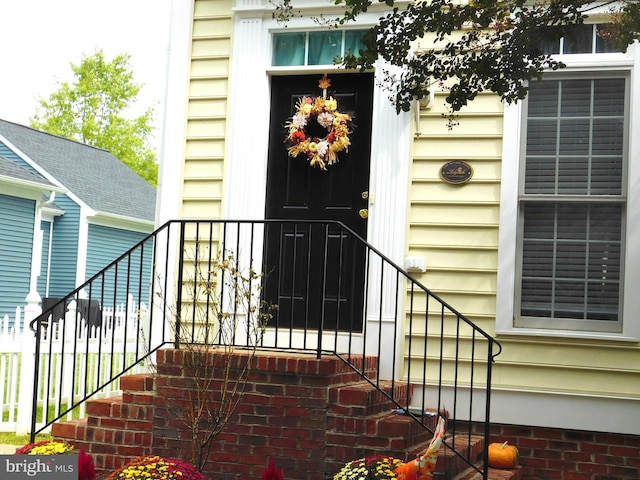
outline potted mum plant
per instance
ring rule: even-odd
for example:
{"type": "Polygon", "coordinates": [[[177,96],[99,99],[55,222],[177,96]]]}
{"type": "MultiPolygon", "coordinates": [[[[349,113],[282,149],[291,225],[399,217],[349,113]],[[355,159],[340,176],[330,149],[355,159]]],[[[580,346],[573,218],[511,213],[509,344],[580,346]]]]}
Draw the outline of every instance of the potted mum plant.
{"type": "Polygon", "coordinates": [[[78,454],[78,480],[95,480],[96,477],[95,468],[92,456],[81,449],[79,450],[72,445],[65,442],[50,440],[47,440],[34,443],[30,443],[16,450],[15,454],[28,455],[47,455],[74,454],[78,454]]]}
{"type": "Polygon", "coordinates": [[[105,480],[208,480],[205,476],[192,465],[181,460],[164,458],[159,456],[142,456],[134,459],[123,467],[117,470],[108,476],[105,480]]]}

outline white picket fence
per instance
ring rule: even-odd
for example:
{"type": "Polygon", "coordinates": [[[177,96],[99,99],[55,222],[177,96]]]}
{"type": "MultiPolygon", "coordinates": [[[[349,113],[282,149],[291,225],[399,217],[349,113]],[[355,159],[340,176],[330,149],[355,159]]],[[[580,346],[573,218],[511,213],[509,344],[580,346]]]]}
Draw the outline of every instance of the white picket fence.
{"type": "MultiPolygon", "coordinates": [[[[44,414],[60,413],[59,404],[66,405],[71,398],[77,400],[85,397],[87,391],[108,381],[112,372],[120,372],[123,365],[134,363],[137,341],[148,329],[148,313],[144,304],[137,306],[130,295],[127,304],[118,305],[116,309],[102,307],[102,327],[87,327],[83,318],[78,326],[74,345],[74,335],[61,335],[59,330],[63,322],[58,322],[43,330],[43,339],[48,339],[51,334],[53,339],[45,341],[46,349],[40,353],[41,373],[38,379],[37,400],[39,416],[38,425],[43,425],[44,414]],[[77,365],[73,372],[71,365],[77,365]]],[[[35,335],[30,329],[23,309],[18,306],[13,323],[7,314],[0,322],[0,404],[1,408],[0,431],[21,434],[28,433],[31,427],[34,383],[35,335]]],[[[120,395],[118,380],[100,390],[96,398],[120,395]]],[[[66,328],[76,328],[75,301],[68,306],[66,328]]],[[[149,371],[148,366],[140,364],[130,369],[130,373],[149,371]]],[[[77,419],[85,416],[84,402],[74,414],[77,419]]],[[[69,413],[66,418],[71,419],[73,414],[69,413]]]]}

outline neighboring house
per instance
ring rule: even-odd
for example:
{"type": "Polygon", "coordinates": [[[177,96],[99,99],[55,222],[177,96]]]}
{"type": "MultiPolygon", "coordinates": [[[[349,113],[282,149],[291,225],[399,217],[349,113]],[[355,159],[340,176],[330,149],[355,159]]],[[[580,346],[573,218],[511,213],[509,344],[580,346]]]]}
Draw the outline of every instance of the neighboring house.
{"type": "MultiPolygon", "coordinates": [[[[528,100],[506,108],[494,94],[482,94],[458,115],[459,125],[448,130],[442,92],[436,92],[432,103],[398,115],[380,85],[384,77],[382,62],[369,74],[352,74],[331,65],[331,59],[363,29],[375,23],[380,14],[363,14],[356,23],[334,31],[322,27],[303,14],[281,25],[272,18],[273,5],[253,0],[197,0],[174,7],[166,132],[159,205],[160,220],[208,218],[250,219],[279,218],[281,198],[271,193],[288,189],[290,199],[330,177],[337,181],[348,166],[340,163],[325,171],[311,171],[312,184],[288,184],[277,166],[288,162],[282,131],[299,94],[319,94],[317,80],[326,72],[332,81],[332,92],[368,99],[360,110],[356,104],[356,128],[349,160],[359,164],[352,178],[365,181],[342,186],[356,198],[349,206],[353,225],[378,249],[400,265],[409,257],[419,265],[424,259],[427,271],[414,273],[419,280],[501,342],[503,349],[493,369],[492,421],[497,423],[640,435],[640,194],[640,137],[634,133],[640,120],[640,48],[636,43],[624,53],[603,52],[592,24],[585,27],[582,44],[562,43],[561,57],[568,67],[533,84],[528,100]],[[462,160],[473,168],[473,178],[461,186],[445,182],[441,176],[442,165],[452,160],[462,160]],[[368,219],[363,221],[357,211],[368,207],[368,219]]],[[[332,1],[311,0],[295,5],[305,14],[332,14],[332,1]]],[[[593,14],[590,21],[606,19],[593,14]]]]}
{"type": "Polygon", "coordinates": [[[0,119],[0,223],[2,230],[0,241],[0,319],[7,315],[13,320],[17,306],[25,307],[27,297],[34,301],[65,296],[153,231],[154,224],[156,189],[107,151],[0,119]]]}

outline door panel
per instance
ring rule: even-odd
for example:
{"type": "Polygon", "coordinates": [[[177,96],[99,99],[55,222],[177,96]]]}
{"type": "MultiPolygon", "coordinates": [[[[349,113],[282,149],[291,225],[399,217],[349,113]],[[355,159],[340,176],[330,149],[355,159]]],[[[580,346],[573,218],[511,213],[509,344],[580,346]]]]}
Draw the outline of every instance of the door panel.
{"type": "MultiPolygon", "coordinates": [[[[336,74],[330,77],[331,85],[327,94],[337,99],[338,111],[353,115],[354,123],[349,150],[340,152],[337,163],[327,166],[327,171],[311,166],[305,157],[289,157],[284,139],[287,134],[285,124],[295,112],[298,99],[303,96],[319,96],[323,91],[317,86],[321,76],[272,77],[271,112],[269,152],[267,172],[266,219],[313,220],[337,220],[352,228],[361,238],[366,238],[367,220],[359,215],[359,210],[367,207],[367,200],[362,194],[368,190],[369,178],[373,89],[373,74],[336,74]]],[[[358,329],[361,325],[364,281],[365,253],[353,236],[342,232],[334,226],[299,223],[283,227],[272,225],[267,228],[265,253],[267,270],[265,293],[266,300],[278,304],[277,322],[279,326],[318,328],[321,323],[324,328],[352,329],[352,320],[358,329]]]]}

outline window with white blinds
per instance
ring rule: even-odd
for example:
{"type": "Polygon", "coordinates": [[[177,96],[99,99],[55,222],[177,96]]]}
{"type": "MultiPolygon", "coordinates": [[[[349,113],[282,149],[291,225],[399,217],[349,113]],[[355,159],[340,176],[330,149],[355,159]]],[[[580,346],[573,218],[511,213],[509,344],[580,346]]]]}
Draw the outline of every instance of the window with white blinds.
{"type": "Polygon", "coordinates": [[[624,266],[624,238],[626,203],[626,171],[627,77],[555,78],[530,83],[524,132],[524,166],[521,170],[519,201],[517,277],[514,326],[584,330],[621,331],[622,277],[624,266]]]}

